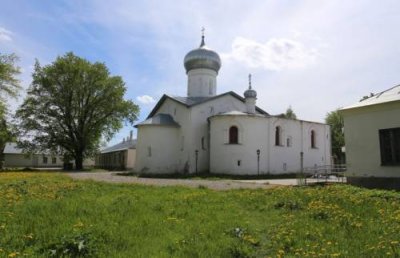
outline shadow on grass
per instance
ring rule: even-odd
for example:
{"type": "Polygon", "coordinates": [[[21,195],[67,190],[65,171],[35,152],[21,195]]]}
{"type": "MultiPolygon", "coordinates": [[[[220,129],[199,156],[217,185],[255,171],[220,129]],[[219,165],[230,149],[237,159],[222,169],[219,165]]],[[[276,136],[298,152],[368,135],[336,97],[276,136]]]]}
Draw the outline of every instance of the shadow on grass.
{"type": "Polygon", "coordinates": [[[295,173],[274,175],[270,174],[258,175],[240,175],[218,174],[205,173],[189,174],[174,173],[172,174],[151,174],[139,173],[131,171],[117,173],[117,175],[124,176],[133,176],[141,178],[153,178],[176,179],[206,179],[210,180],[227,179],[253,180],[264,179],[293,179],[298,178],[298,174],[295,173]]]}
{"type": "Polygon", "coordinates": [[[25,168],[17,167],[11,167],[7,168],[4,168],[0,170],[0,173],[5,172],[30,172],[28,173],[37,172],[41,172],[39,173],[46,172],[64,172],[68,173],[73,172],[71,173],[77,172],[75,173],[84,172],[105,172],[108,170],[101,170],[93,168],[85,168],[81,170],[65,169],[64,169],[60,167],[44,167],[40,168],[24,167],[25,168]]]}

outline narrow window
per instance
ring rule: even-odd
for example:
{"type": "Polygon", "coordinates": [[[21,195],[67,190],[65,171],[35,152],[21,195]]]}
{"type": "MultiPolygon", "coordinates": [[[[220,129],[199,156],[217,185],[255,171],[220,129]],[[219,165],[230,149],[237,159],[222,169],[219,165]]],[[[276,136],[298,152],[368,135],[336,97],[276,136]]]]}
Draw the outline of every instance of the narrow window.
{"type": "Polygon", "coordinates": [[[229,130],[229,143],[232,144],[238,144],[238,128],[235,126],[231,126],[229,130]]]}
{"type": "Polygon", "coordinates": [[[184,136],[182,136],[181,139],[181,151],[185,150],[184,149],[184,136]]]}
{"type": "Polygon", "coordinates": [[[287,142],[287,147],[291,147],[292,145],[292,139],[293,138],[289,137],[288,136],[287,140],[286,144],[287,142]]]}
{"type": "Polygon", "coordinates": [[[316,145],[315,132],[314,130],[311,130],[311,148],[316,148],[316,145]]]}
{"type": "Polygon", "coordinates": [[[52,164],[56,164],[57,160],[56,157],[53,157],[52,160],[52,164]]]}
{"type": "Polygon", "coordinates": [[[282,145],[281,142],[281,127],[279,126],[277,126],[275,130],[275,144],[276,146],[280,146],[282,145]]]}
{"type": "Polygon", "coordinates": [[[210,80],[209,83],[209,95],[212,95],[213,93],[213,86],[212,88],[213,84],[212,86],[212,80],[210,80]]]}
{"type": "Polygon", "coordinates": [[[205,146],[205,140],[203,136],[201,139],[201,147],[204,151],[206,149],[205,146]]]}
{"type": "Polygon", "coordinates": [[[48,158],[47,157],[43,157],[43,164],[47,164],[48,160],[48,158]]]}
{"type": "Polygon", "coordinates": [[[237,166],[241,166],[241,160],[237,160],[237,166]]]}
{"type": "Polygon", "coordinates": [[[150,145],[148,148],[148,157],[151,157],[152,155],[152,151],[150,145]]]}
{"type": "Polygon", "coordinates": [[[391,129],[383,129],[379,130],[380,147],[381,157],[381,164],[384,165],[396,165],[396,166],[400,165],[400,128],[393,128],[391,129]]]}

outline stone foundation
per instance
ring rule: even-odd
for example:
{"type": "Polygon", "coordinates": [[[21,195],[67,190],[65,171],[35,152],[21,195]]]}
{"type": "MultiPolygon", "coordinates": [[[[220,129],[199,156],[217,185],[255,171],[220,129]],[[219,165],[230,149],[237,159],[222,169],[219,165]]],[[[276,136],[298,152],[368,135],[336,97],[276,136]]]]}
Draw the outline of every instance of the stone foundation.
{"type": "Polygon", "coordinates": [[[400,178],[380,177],[347,177],[347,183],[348,183],[352,185],[359,186],[372,189],[375,188],[380,189],[395,190],[400,191],[400,178]]]}

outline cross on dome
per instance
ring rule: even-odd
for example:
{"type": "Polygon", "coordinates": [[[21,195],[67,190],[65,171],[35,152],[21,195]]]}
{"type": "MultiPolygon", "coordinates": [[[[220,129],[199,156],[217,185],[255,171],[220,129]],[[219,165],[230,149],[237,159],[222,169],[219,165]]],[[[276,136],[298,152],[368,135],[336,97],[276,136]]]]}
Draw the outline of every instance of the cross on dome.
{"type": "Polygon", "coordinates": [[[249,89],[252,89],[251,80],[251,76],[253,75],[249,74],[248,76],[249,84],[249,89]]]}
{"type": "Polygon", "coordinates": [[[201,47],[205,46],[205,41],[204,40],[205,36],[204,35],[205,29],[203,26],[201,30],[202,34],[202,38],[200,46],[201,47]]]}

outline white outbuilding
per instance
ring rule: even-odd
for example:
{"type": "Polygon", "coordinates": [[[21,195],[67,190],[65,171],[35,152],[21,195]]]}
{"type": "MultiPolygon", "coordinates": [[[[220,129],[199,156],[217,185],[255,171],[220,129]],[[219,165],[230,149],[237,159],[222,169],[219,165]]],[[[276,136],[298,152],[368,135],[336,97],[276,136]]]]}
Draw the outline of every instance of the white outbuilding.
{"type": "Polygon", "coordinates": [[[167,95],[163,95],[149,115],[146,120],[136,125],[138,130],[137,137],[135,172],[142,173],[164,174],[169,173],[207,173],[245,175],[295,173],[304,168],[327,166],[331,165],[331,147],[330,126],[320,123],[289,119],[273,116],[256,106],[257,92],[252,88],[250,75],[248,87],[245,91],[243,97],[232,91],[217,95],[217,76],[222,64],[219,55],[207,47],[203,36],[199,47],[189,52],[184,59],[184,65],[188,77],[187,96],[180,97],[167,95]]]}
{"type": "Polygon", "coordinates": [[[347,164],[347,181],[352,184],[369,187],[400,189],[400,85],[397,86],[371,96],[341,110],[344,120],[345,145],[347,164]]]}

